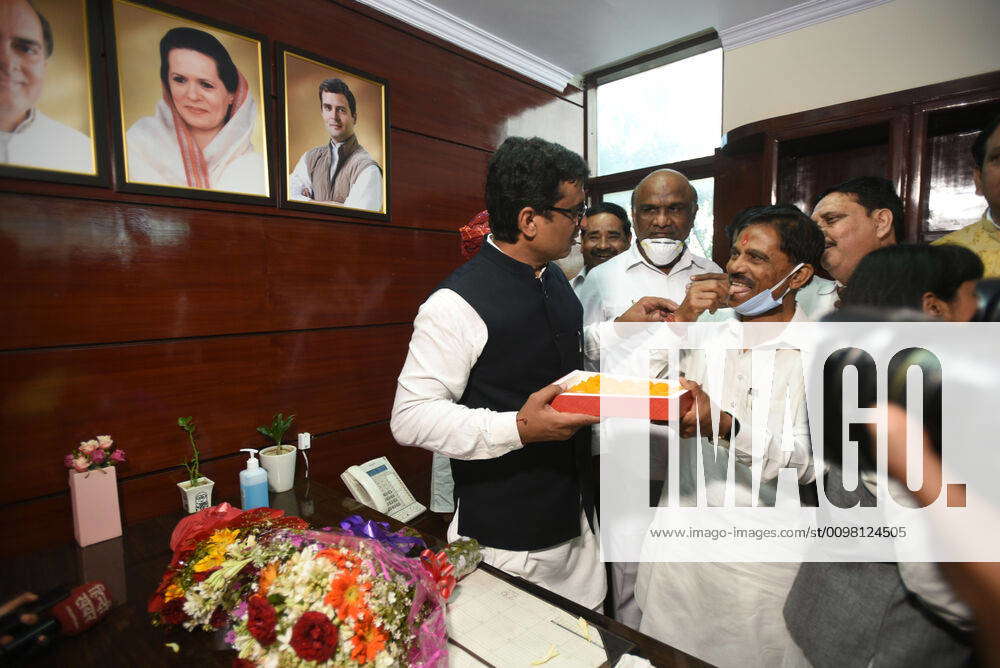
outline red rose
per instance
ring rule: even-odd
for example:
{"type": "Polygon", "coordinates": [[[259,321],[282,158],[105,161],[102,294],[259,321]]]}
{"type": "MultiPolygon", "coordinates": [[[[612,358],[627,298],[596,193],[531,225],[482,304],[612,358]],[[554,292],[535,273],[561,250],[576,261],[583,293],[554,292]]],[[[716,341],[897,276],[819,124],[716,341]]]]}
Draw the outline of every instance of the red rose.
{"type": "Polygon", "coordinates": [[[225,610],[220,606],[214,610],[209,622],[212,627],[218,629],[224,627],[228,620],[228,616],[225,610]]]}
{"type": "Polygon", "coordinates": [[[276,639],[276,612],[273,606],[263,596],[255,595],[248,600],[248,610],[247,627],[252,636],[264,647],[271,645],[276,639]]]}
{"type": "Polygon", "coordinates": [[[333,654],[338,643],[339,631],[322,612],[310,611],[303,614],[294,625],[290,645],[302,659],[319,662],[327,661],[333,654]]]}
{"type": "Polygon", "coordinates": [[[182,597],[173,599],[165,604],[160,611],[161,618],[166,624],[177,625],[182,623],[188,618],[183,609],[186,598],[182,597]]]}

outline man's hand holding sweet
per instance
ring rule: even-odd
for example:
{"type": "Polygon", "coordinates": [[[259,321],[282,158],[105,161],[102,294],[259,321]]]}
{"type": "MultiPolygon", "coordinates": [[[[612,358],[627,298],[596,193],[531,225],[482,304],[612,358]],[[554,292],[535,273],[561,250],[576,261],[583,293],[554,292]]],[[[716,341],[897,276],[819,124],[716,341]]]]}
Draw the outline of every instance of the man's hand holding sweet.
{"type": "Polygon", "coordinates": [[[623,323],[630,322],[660,322],[667,321],[669,317],[679,306],[674,301],[658,297],[646,296],[635,302],[631,307],[616,318],[615,322],[623,323]]]}
{"type": "Polygon", "coordinates": [[[553,384],[544,387],[529,396],[517,414],[517,428],[523,444],[548,441],[563,441],[568,439],[582,427],[599,423],[600,417],[583,414],[565,413],[555,410],[549,403],[566,388],[553,384]]]}
{"type": "Polygon", "coordinates": [[[685,298],[674,314],[675,320],[682,322],[694,322],[706,309],[712,313],[719,308],[728,306],[729,286],[728,275],[723,273],[707,273],[692,276],[691,282],[688,286],[685,298]]]}

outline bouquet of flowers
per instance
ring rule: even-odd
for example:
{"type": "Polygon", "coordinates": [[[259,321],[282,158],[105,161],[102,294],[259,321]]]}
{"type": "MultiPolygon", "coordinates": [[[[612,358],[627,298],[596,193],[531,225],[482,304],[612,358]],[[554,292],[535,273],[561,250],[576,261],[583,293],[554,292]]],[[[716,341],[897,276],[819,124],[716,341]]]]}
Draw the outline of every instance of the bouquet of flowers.
{"type": "Polygon", "coordinates": [[[109,435],[101,435],[93,439],[81,442],[78,448],[64,457],[65,467],[80,472],[101,468],[125,462],[126,458],[125,451],[114,445],[113,441],[109,435]]]}
{"type": "Polygon", "coordinates": [[[224,503],[184,519],[175,531],[171,543],[175,555],[148,606],[154,623],[209,630],[231,626],[225,641],[238,651],[242,665],[285,666],[326,664],[340,666],[442,666],[447,663],[444,602],[439,584],[420,559],[409,558],[389,544],[347,533],[310,530],[303,520],[266,507],[241,513],[224,503]]]}

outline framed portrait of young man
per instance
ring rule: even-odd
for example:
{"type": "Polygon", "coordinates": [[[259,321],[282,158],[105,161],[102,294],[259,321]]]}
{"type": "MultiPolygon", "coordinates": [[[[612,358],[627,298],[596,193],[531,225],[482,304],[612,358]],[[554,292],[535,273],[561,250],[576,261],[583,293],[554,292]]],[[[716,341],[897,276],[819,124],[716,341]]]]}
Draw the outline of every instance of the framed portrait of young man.
{"type": "Polygon", "coordinates": [[[0,176],[107,186],[107,160],[101,149],[106,145],[104,108],[94,102],[104,99],[103,78],[99,68],[100,44],[100,25],[93,3],[86,0],[0,0],[0,37],[5,56],[0,84],[0,176]]]}
{"type": "Polygon", "coordinates": [[[281,197],[279,201],[282,207],[383,220],[387,220],[389,211],[389,117],[388,86],[385,80],[280,43],[276,48],[279,73],[279,99],[281,103],[280,173],[281,197]]]}
{"type": "Polygon", "coordinates": [[[112,36],[109,54],[112,72],[112,97],[116,115],[116,188],[126,191],[228,201],[273,203],[268,144],[269,111],[269,85],[266,68],[266,40],[261,36],[145,0],[109,0],[106,34],[112,36]]]}

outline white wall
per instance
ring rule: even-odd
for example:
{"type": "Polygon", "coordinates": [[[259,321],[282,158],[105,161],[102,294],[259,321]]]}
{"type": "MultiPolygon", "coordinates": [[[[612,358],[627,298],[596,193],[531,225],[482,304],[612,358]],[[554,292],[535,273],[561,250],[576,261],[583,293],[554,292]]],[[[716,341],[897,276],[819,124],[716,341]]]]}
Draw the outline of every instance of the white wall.
{"type": "Polygon", "coordinates": [[[1000,0],[896,0],[867,10],[831,20],[725,52],[724,61],[723,127],[725,131],[759,120],[1000,69],[1000,0]]]}

